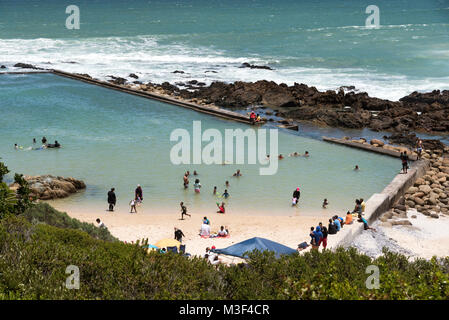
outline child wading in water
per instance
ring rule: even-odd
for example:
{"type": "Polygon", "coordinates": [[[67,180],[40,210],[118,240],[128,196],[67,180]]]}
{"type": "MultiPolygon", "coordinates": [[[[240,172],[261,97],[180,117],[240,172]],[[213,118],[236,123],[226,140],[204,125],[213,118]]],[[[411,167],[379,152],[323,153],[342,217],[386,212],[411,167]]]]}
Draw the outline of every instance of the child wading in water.
{"type": "Polygon", "coordinates": [[[136,214],[137,213],[136,206],[136,200],[134,199],[133,198],[130,202],[130,206],[131,208],[130,213],[133,213],[133,208],[136,214]]]}
{"type": "Polygon", "coordinates": [[[200,193],[201,183],[200,185],[200,180],[198,179],[195,180],[194,189],[196,193],[200,193]]]}

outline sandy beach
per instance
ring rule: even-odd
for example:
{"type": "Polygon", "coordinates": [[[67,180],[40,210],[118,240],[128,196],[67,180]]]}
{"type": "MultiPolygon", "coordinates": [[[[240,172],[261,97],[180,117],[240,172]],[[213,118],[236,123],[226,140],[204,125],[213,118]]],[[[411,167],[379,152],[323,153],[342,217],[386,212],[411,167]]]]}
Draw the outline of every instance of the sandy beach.
{"type": "Polygon", "coordinates": [[[78,220],[95,224],[95,220],[98,216],[105,223],[112,235],[123,241],[131,242],[144,238],[148,238],[150,244],[162,239],[174,237],[174,228],[176,227],[182,230],[185,235],[183,242],[186,246],[186,251],[193,255],[203,255],[206,247],[214,246],[221,248],[255,237],[263,237],[296,249],[299,243],[310,240],[309,234],[311,226],[317,226],[319,222],[327,223],[325,219],[311,216],[262,216],[239,214],[197,213],[192,213],[191,217],[180,220],[180,214],[164,212],[158,214],[140,213],[134,214],[124,211],[95,213],[85,208],[67,211],[63,206],[55,205],[56,209],[66,212],[69,216],[78,220]],[[219,231],[220,226],[227,226],[230,232],[230,238],[214,238],[204,239],[199,236],[203,216],[207,216],[211,224],[211,233],[219,231]]]}
{"type": "MultiPolygon", "coordinates": [[[[92,213],[96,211],[83,207],[76,210],[72,208],[68,212],[62,205],[55,205],[56,209],[66,212],[71,217],[81,221],[95,224],[95,220],[98,216],[105,224],[113,235],[122,241],[133,242],[147,237],[150,244],[166,238],[174,238],[174,227],[181,229],[185,235],[183,242],[188,253],[199,256],[204,254],[206,247],[224,248],[233,244],[255,237],[263,237],[283,244],[295,249],[299,243],[310,240],[309,234],[311,226],[317,226],[320,221],[327,226],[327,219],[322,217],[306,216],[263,216],[239,214],[195,213],[181,221],[180,215],[166,212],[151,214],[142,212],[135,214],[124,211],[92,213]],[[203,216],[207,216],[211,224],[211,233],[217,232],[222,225],[228,227],[231,236],[227,238],[213,238],[205,239],[198,236],[203,216]]],[[[375,257],[381,255],[383,246],[393,251],[401,253],[412,258],[422,258],[429,259],[433,256],[444,257],[449,255],[449,217],[443,217],[436,219],[427,217],[412,209],[407,215],[417,215],[412,221],[413,226],[385,226],[379,221],[373,224],[377,231],[364,231],[360,236],[356,237],[351,245],[366,254],[375,257]]],[[[328,236],[328,247],[333,249],[337,247],[341,236],[337,234],[328,236]]],[[[227,257],[226,262],[237,262],[240,260],[227,257]]],[[[344,228],[354,228],[359,226],[357,222],[344,228]]],[[[329,211],[329,217],[333,212],[329,211]]]]}

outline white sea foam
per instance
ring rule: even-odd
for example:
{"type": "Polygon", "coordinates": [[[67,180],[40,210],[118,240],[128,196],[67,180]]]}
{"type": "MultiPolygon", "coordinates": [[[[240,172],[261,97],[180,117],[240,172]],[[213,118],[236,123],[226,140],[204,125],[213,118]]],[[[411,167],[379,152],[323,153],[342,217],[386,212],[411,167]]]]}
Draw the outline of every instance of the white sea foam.
{"type": "Polygon", "coordinates": [[[354,85],[358,90],[367,92],[372,96],[395,100],[414,91],[427,91],[437,89],[449,89],[449,77],[441,78],[410,79],[404,76],[379,73],[371,70],[351,68],[331,69],[299,67],[284,67],[276,57],[263,57],[254,55],[231,57],[225,51],[202,47],[192,47],[180,42],[170,42],[163,36],[136,36],[134,37],[118,37],[75,39],[0,39],[0,51],[1,63],[10,66],[18,62],[30,63],[41,67],[59,69],[70,72],[87,73],[94,77],[105,79],[110,75],[128,77],[129,73],[136,73],[142,82],[149,81],[160,83],[167,81],[171,83],[188,81],[193,79],[209,84],[215,80],[223,82],[269,80],[290,85],[295,82],[308,84],[321,90],[336,89],[342,86],[354,85]],[[271,64],[276,70],[237,68],[244,62],[262,65],[271,64]],[[181,70],[185,73],[172,73],[176,70],[181,70]]]}

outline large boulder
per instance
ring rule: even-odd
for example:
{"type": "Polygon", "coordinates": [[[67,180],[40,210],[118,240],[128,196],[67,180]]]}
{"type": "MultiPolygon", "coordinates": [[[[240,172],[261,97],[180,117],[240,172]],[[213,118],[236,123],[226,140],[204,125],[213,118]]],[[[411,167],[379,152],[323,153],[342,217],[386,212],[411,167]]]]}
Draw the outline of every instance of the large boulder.
{"type": "Polygon", "coordinates": [[[424,192],[426,194],[430,193],[432,189],[431,188],[429,185],[420,185],[419,187],[419,191],[424,192]]]}
{"type": "MultiPolygon", "coordinates": [[[[85,183],[72,177],[65,178],[60,176],[56,177],[51,175],[43,175],[41,176],[24,176],[24,178],[28,183],[31,191],[30,195],[34,198],[42,200],[48,200],[68,197],[70,195],[75,193],[80,190],[85,189],[86,187],[85,183]]],[[[17,190],[18,186],[15,182],[9,186],[13,190],[17,190]]]]}

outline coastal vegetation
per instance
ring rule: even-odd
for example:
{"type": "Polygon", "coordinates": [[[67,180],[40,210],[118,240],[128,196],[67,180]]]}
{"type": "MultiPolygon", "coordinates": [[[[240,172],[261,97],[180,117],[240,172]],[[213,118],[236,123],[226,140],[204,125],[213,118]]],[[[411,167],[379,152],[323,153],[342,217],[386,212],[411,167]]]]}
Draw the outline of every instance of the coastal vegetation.
{"type": "MultiPolygon", "coordinates": [[[[247,264],[211,266],[205,259],[197,257],[190,258],[172,253],[147,252],[140,244],[126,244],[112,237],[106,229],[100,229],[90,224],[82,223],[59,212],[47,204],[34,204],[27,198],[29,191],[27,184],[16,174],[16,182],[22,184],[13,198],[6,183],[1,182],[0,204],[2,211],[0,222],[0,299],[449,299],[449,258],[428,260],[420,259],[412,261],[402,255],[385,250],[382,256],[374,259],[358,252],[354,248],[320,252],[313,250],[302,255],[296,254],[277,259],[270,253],[252,252],[247,264]],[[64,285],[68,275],[65,271],[70,264],[80,269],[80,289],[69,289],[64,285]],[[369,265],[377,266],[379,270],[379,289],[369,289],[366,284],[370,274],[365,272],[369,265]]],[[[1,163],[2,177],[9,170],[1,163]]]]}

